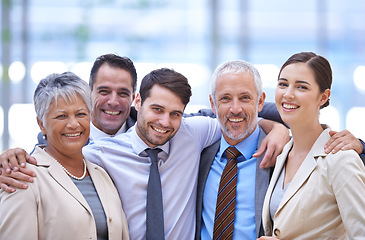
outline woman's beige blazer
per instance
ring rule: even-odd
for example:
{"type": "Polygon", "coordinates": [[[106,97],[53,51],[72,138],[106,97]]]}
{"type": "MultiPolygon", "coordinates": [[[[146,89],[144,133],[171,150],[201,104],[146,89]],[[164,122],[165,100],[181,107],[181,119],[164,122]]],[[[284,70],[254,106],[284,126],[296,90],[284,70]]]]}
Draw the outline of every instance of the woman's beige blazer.
{"type": "Polygon", "coordinates": [[[270,200],[273,190],[293,143],[292,139],[285,147],[282,154],[278,157],[275,168],[265,199],[263,209],[263,223],[265,235],[270,236],[275,236],[280,239],[347,239],[346,234],[346,230],[350,239],[365,239],[365,169],[363,163],[355,151],[340,151],[335,154],[326,154],[323,147],[330,137],[328,128],[319,137],[305,159],[288,187],[278,208],[274,217],[274,222],[273,224],[270,217],[269,206],[270,200]]]}
{"type": "MultiPolygon", "coordinates": [[[[71,179],[54,159],[40,148],[37,146],[33,155],[37,160],[37,166],[27,164],[27,167],[35,171],[37,176],[26,190],[18,190],[13,193],[7,193],[1,190],[0,195],[0,239],[25,239],[29,240],[38,239],[56,240],[73,239],[97,239],[95,222],[91,209],[83,196],[71,179]]],[[[90,175],[104,209],[107,220],[109,239],[129,239],[128,227],[119,196],[117,191],[113,183],[107,174],[103,169],[96,165],[86,161],[89,174],[90,175]]]]}

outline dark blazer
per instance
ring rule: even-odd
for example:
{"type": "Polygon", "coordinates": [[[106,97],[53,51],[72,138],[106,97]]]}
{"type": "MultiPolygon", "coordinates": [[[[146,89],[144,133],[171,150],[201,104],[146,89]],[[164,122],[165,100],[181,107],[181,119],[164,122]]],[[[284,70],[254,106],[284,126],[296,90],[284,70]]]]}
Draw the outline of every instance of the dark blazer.
{"type": "MultiPolygon", "coordinates": [[[[219,150],[220,144],[220,140],[212,145],[204,149],[201,155],[199,170],[198,182],[197,189],[196,226],[196,235],[195,239],[198,240],[200,239],[201,232],[203,199],[204,188],[210,169],[215,157],[219,150]]],[[[262,209],[265,196],[270,180],[273,168],[265,169],[260,170],[259,166],[262,160],[263,156],[256,159],[256,175],[255,198],[255,212],[256,232],[257,238],[264,235],[262,224],[262,209]]],[[[261,128],[260,130],[258,142],[258,148],[266,135],[261,128]]],[[[239,186],[236,187],[239,188],[239,186]]]]}

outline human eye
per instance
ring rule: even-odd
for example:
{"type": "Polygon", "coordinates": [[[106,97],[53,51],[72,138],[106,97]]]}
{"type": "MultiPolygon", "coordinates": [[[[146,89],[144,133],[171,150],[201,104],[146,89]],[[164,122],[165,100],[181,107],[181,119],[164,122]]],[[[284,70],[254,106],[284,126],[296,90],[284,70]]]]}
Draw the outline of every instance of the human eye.
{"type": "Polygon", "coordinates": [[[229,96],[221,96],[223,97],[219,98],[219,101],[225,103],[225,102],[229,102],[230,99],[229,96]]]}
{"type": "Polygon", "coordinates": [[[180,117],[181,115],[181,113],[177,112],[172,112],[171,115],[175,117],[180,117]]]}
{"type": "Polygon", "coordinates": [[[240,97],[242,101],[246,101],[251,99],[252,98],[248,95],[244,95],[240,97]]]}
{"type": "Polygon", "coordinates": [[[86,115],[89,115],[85,112],[80,112],[76,115],[81,118],[88,116],[86,115]]]}
{"type": "Polygon", "coordinates": [[[101,95],[107,95],[111,92],[109,90],[105,89],[101,89],[97,92],[101,95]]]}
{"type": "Polygon", "coordinates": [[[298,88],[298,89],[303,90],[308,90],[308,87],[303,85],[299,85],[298,88]]]}
{"type": "Polygon", "coordinates": [[[127,91],[122,91],[118,93],[120,95],[118,96],[125,97],[129,97],[130,95],[131,94],[127,91]]]}
{"type": "Polygon", "coordinates": [[[156,112],[162,112],[162,109],[158,107],[153,107],[152,109],[156,112]]]}
{"type": "Polygon", "coordinates": [[[55,116],[55,119],[60,120],[62,120],[66,118],[68,116],[65,114],[59,114],[55,116]]]}
{"type": "Polygon", "coordinates": [[[283,88],[288,86],[288,84],[287,83],[283,81],[279,81],[278,83],[278,87],[283,88]]]}

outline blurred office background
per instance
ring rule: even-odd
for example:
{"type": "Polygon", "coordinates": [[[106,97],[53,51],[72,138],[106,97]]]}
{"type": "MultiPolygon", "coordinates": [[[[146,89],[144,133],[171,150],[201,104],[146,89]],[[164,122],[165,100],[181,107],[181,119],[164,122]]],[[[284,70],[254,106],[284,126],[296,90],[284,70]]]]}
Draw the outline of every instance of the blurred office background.
{"type": "Polygon", "coordinates": [[[17,146],[30,151],[34,146],[39,129],[36,123],[32,99],[33,92],[39,80],[53,72],[73,71],[87,81],[91,65],[97,56],[107,53],[114,53],[131,58],[136,63],[139,82],[150,70],[161,67],[171,67],[187,76],[193,88],[193,96],[186,111],[195,111],[203,107],[209,107],[208,97],[210,76],[217,65],[223,61],[241,59],[251,62],[257,66],[262,77],[268,101],[274,101],[274,92],[279,69],[286,59],[294,53],[302,51],[313,51],[326,57],[332,65],[334,80],[331,99],[331,107],[324,110],[321,114],[321,121],[328,124],[335,130],[348,129],[358,137],[365,139],[365,65],[365,2],[361,0],[308,0],[304,1],[282,0],[270,1],[264,0],[69,0],[1,0],[0,99],[0,151],[17,146]]]}

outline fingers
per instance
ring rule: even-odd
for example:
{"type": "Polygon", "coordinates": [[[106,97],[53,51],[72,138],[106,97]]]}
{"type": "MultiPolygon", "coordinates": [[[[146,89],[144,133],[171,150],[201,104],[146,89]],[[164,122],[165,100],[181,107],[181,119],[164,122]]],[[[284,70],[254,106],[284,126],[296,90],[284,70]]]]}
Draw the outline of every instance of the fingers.
{"type": "Polygon", "coordinates": [[[0,188],[6,192],[10,193],[15,192],[15,188],[13,188],[5,184],[0,184],[0,188]]]}
{"type": "Polygon", "coordinates": [[[333,134],[329,141],[325,144],[324,148],[326,153],[335,153],[341,150],[347,150],[352,149],[356,151],[359,155],[362,151],[363,146],[360,141],[352,134],[347,130],[344,130],[339,132],[331,131],[330,130],[330,135],[333,134]]]}
{"type": "Polygon", "coordinates": [[[265,140],[263,141],[262,142],[259,148],[252,156],[253,157],[257,157],[255,158],[262,156],[260,155],[264,154],[265,151],[267,147],[267,144],[265,140]]]}
{"type": "Polygon", "coordinates": [[[0,185],[3,190],[7,192],[13,192],[16,190],[13,188],[25,189],[29,186],[25,183],[20,181],[33,182],[33,178],[25,174],[20,171],[16,172],[13,171],[9,174],[3,173],[5,174],[0,175],[0,185]]]}
{"type": "Polygon", "coordinates": [[[13,149],[9,149],[3,152],[0,156],[0,163],[6,173],[10,173],[12,170],[15,171],[19,171],[20,168],[26,166],[26,160],[35,161],[35,159],[28,154],[24,149],[19,148],[15,148],[13,149]]]}

